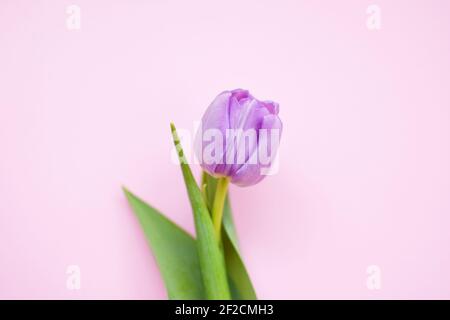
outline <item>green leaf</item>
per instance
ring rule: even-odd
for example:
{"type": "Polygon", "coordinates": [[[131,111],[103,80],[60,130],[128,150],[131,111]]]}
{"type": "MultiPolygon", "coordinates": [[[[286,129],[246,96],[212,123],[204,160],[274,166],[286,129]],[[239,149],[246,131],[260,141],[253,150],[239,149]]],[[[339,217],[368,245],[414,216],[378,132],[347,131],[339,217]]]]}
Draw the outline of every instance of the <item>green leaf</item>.
{"type": "Polygon", "coordinates": [[[143,229],[150,247],[151,247],[166,287],[169,299],[186,299],[193,300],[205,298],[201,275],[195,239],[174,223],[150,206],[124,188],[124,192],[133,210],[137,216],[143,229]]]}
{"type": "MultiPolygon", "coordinates": [[[[256,300],[257,298],[256,294],[242,258],[240,255],[237,236],[233,220],[231,207],[228,194],[224,206],[222,239],[223,243],[227,272],[233,299],[256,300]]],[[[202,179],[202,185],[205,191],[205,197],[209,208],[211,208],[213,203],[217,184],[217,179],[216,179],[205,172],[203,172],[202,179]]]]}
{"type": "Polygon", "coordinates": [[[223,254],[220,248],[214,232],[213,224],[206,204],[202,194],[194,178],[191,170],[184,156],[182,148],[174,125],[171,124],[172,133],[175,147],[176,147],[186,187],[193,211],[197,238],[197,246],[201,272],[206,295],[207,299],[229,299],[231,298],[228,284],[224,258],[223,254]]]}

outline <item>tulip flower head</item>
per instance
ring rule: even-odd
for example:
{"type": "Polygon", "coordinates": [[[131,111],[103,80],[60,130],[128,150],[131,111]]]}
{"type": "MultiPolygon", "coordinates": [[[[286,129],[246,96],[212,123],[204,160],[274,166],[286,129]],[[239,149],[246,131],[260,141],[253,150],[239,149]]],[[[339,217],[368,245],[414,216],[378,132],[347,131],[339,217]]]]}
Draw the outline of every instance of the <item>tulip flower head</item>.
{"type": "Polygon", "coordinates": [[[225,91],[218,95],[207,109],[202,119],[201,125],[196,138],[196,154],[203,169],[214,177],[228,177],[231,182],[239,186],[251,186],[262,180],[275,160],[282,129],[282,123],[278,115],[279,108],[278,103],[270,101],[262,101],[255,99],[247,90],[237,89],[230,91],[225,91]]]}

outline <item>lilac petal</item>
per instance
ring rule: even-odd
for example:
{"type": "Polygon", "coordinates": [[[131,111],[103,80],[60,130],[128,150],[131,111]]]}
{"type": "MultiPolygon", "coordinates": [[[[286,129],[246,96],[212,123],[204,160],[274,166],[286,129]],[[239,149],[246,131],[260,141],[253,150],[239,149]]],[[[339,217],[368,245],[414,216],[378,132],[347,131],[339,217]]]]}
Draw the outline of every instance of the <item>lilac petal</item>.
{"type": "Polygon", "coordinates": [[[235,157],[237,162],[230,167],[228,173],[232,175],[239,170],[242,165],[250,160],[250,156],[257,150],[258,138],[258,131],[263,121],[264,117],[268,115],[268,111],[261,103],[256,100],[251,100],[251,106],[249,101],[243,108],[250,108],[245,112],[245,119],[241,119],[240,127],[238,129],[242,130],[243,135],[237,144],[236,153],[235,157]],[[237,161],[240,156],[243,161],[237,161]],[[250,132],[251,129],[254,132],[250,132]]]}
{"type": "MultiPolygon", "coordinates": [[[[203,143],[202,135],[201,137],[200,133],[204,133],[207,129],[216,129],[220,131],[225,138],[225,132],[229,125],[229,109],[231,93],[226,91],[216,97],[214,101],[210,105],[206,111],[202,119],[202,132],[199,131],[196,137],[196,146],[195,150],[196,154],[199,159],[203,159],[203,153],[204,147],[210,142],[203,143]]],[[[201,160],[201,165],[204,170],[213,175],[222,174],[222,172],[216,170],[217,164],[213,163],[212,164],[208,164],[201,160]]],[[[225,148],[225,140],[224,143],[222,153],[223,155],[225,148]]]]}
{"type": "Polygon", "coordinates": [[[272,114],[264,117],[261,125],[261,129],[267,129],[266,133],[264,134],[260,131],[258,142],[258,153],[259,151],[258,157],[262,154],[266,155],[273,161],[276,154],[279,143],[281,138],[282,130],[282,123],[280,119],[277,115],[272,115],[272,114]],[[278,130],[278,132],[273,132],[279,134],[274,138],[278,138],[278,141],[272,141],[272,134],[271,130],[278,130]],[[276,149],[272,150],[272,143],[275,148],[276,149]]]}
{"type": "MultiPolygon", "coordinates": [[[[236,129],[242,121],[242,116],[245,112],[243,104],[239,102],[237,98],[232,95],[230,99],[229,108],[229,125],[227,129],[236,129]]],[[[227,157],[233,159],[235,158],[236,150],[233,150],[233,140],[226,135],[230,132],[225,131],[224,137],[225,141],[225,146],[223,158],[223,164],[218,164],[215,171],[227,176],[231,174],[230,172],[232,165],[227,163],[227,157]]],[[[247,97],[240,101],[247,101],[248,99],[247,97]]]]}
{"type": "Polygon", "coordinates": [[[249,91],[247,90],[240,89],[236,89],[231,91],[233,97],[237,99],[237,101],[239,101],[246,98],[253,98],[249,93],[249,91]]]}
{"type": "Polygon", "coordinates": [[[275,102],[271,101],[263,101],[264,106],[268,109],[270,113],[277,115],[279,111],[279,104],[275,102]]]}
{"type": "Polygon", "coordinates": [[[261,129],[267,129],[267,135],[261,134],[260,133],[258,141],[258,150],[253,152],[258,152],[257,157],[258,162],[255,164],[248,161],[237,169],[232,176],[231,182],[242,187],[253,185],[264,179],[265,175],[261,173],[261,168],[269,168],[275,158],[279,143],[279,140],[275,142],[273,151],[272,149],[272,143],[271,138],[272,138],[270,130],[279,130],[278,140],[281,138],[282,127],[282,123],[278,116],[270,114],[263,117],[261,125],[261,129]],[[269,160],[267,164],[261,163],[260,154],[268,155],[267,156],[269,160]]]}
{"type": "Polygon", "coordinates": [[[203,129],[204,130],[212,128],[221,130],[225,130],[228,126],[229,122],[229,109],[231,93],[226,91],[216,97],[210,105],[206,111],[202,119],[203,129]]]}
{"type": "Polygon", "coordinates": [[[282,123],[280,119],[277,115],[269,114],[270,115],[265,115],[262,121],[260,129],[275,129],[280,130],[280,138],[281,136],[281,135],[283,127],[282,123]]]}
{"type": "Polygon", "coordinates": [[[252,100],[257,102],[253,104],[253,108],[251,108],[247,115],[247,118],[243,121],[241,129],[245,130],[252,129],[258,130],[265,116],[269,115],[269,113],[267,109],[263,107],[263,105],[258,101],[254,100],[252,100]]]}
{"type": "Polygon", "coordinates": [[[243,110],[243,106],[248,99],[248,98],[243,99],[239,102],[237,98],[233,96],[230,98],[229,115],[229,128],[234,129],[232,128],[236,128],[239,124],[240,118],[241,115],[243,110]]]}
{"type": "Polygon", "coordinates": [[[255,184],[261,181],[265,176],[261,174],[260,170],[260,166],[257,164],[251,164],[245,163],[247,164],[242,165],[238,171],[231,177],[231,181],[232,183],[242,187],[250,186],[255,184]]]}

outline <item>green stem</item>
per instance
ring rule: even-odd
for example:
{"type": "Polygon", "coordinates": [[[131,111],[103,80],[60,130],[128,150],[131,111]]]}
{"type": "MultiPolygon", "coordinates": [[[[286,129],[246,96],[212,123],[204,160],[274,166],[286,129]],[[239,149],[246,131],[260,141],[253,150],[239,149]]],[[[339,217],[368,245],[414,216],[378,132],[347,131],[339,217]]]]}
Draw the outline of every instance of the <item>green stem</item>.
{"type": "Polygon", "coordinates": [[[215,233],[218,240],[220,243],[221,235],[221,229],[224,205],[227,193],[228,186],[229,182],[229,177],[221,178],[218,179],[212,211],[212,217],[214,228],[215,233]]]}

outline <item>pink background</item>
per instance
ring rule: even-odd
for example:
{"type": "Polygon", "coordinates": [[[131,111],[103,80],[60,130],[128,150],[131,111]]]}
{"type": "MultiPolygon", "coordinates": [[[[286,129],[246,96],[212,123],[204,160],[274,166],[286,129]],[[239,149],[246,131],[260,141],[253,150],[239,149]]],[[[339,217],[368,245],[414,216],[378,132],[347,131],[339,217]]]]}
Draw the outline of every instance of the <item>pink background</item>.
{"type": "Polygon", "coordinates": [[[257,98],[278,100],[285,129],[281,144],[280,173],[251,188],[231,187],[235,218],[245,260],[260,298],[365,298],[450,298],[450,88],[450,10],[449,1],[377,1],[382,10],[382,30],[370,32],[366,26],[366,9],[371,1],[241,1],[95,1],[79,0],[74,3],[81,7],[81,31],[70,31],[65,26],[67,1],[0,1],[0,298],[115,298],[166,299],[165,289],[141,230],[122,193],[120,185],[125,185],[192,232],[193,221],[179,168],[171,162],[170,120],[188,130],[219,91],[241,87],[249,89],[257,98]],[[366,267],[374,264],[381,268],[382,289],[370,291],[366,286],[366,267]],[[74,264],[81,267],[81,290],[66,289],[66,266],[74,264]]]}

